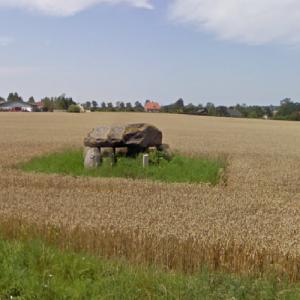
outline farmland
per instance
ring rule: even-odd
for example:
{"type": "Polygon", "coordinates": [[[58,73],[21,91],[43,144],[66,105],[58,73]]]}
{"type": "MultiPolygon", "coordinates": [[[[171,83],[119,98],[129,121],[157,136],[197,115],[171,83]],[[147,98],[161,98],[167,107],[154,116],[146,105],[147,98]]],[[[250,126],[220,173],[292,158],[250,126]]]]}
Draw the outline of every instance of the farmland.
{"type": "Polygon", "coordinates": [[[116,113],[98,113],[74,115],[61,113],[46,114],[10,114],[2,113],[0,118],[0,223],[2,234],[7,237],[27,238],[41,236],[47,241],[64,248],[87,251],[94,254],[110,257],[126,257],[130,262],[155,264],[187,272],[196,271],[199,266],[206,265],[213,269],[241,273],[266,273],[272,270],[288,274],[291,280],[300,280],[300,138],[300,124],[291,122],[215,118],[160,114],[116,113]],[[15,166],[36,156],[81,146],[83,138],[90,129],[99,124],[110,124],[116,122],[149,122],[163,130],[165,142],[181,152],[190,155],[201,155],[216,158],[227,158],[226,180],[218,185],[198,184],[171,184],[143,180],[92,178],[79,178],[75,176],[24,173],[15,166]]]}

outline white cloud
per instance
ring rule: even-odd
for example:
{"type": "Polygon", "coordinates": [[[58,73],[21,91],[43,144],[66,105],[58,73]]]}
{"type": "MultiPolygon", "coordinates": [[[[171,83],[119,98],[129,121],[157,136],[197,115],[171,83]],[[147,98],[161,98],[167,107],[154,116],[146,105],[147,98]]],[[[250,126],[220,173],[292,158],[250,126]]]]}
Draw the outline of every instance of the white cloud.
{"type": "Polygon", "coordinates": [[[5,47],[8,46],[14,42],[14,39],[12,37],[0,36],[0,45],[1,47],[5,47]]]}
{"type": "Polygon", "coordinates": [[[295,44],[300,44],[300,0],[174,0],[171,6],[171,17],[175,20],[186,23],[190,23],[198,27],[199,29],[214,33],[219,38],[227,40],[232,40],[252,44],[262,44],[272,42],[295,44]]]}
{"type": "Polygon", "coordinates": [[[35,10],[40,11],[44,13],[52,15],[65,16],[73,15],[81,11],[90,7],[102,3],[113,4],[127,4],[135,7],[148,9],[152,9],[153,7],[150,2],[150,0],[0,0],[0,7],[23,8],[31,10],[35,10]]]}

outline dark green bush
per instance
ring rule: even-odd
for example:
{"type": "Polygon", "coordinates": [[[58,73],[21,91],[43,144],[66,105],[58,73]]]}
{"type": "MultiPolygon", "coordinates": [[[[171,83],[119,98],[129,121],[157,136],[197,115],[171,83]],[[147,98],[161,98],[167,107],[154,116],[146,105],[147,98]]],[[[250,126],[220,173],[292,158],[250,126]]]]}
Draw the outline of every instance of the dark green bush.
{"type": "Polygon", "coordinates": [[[72,105],[69,106],[68,111],[70,113],[80,113],[80,107],[77,105],[72,104],[72,105]]]}

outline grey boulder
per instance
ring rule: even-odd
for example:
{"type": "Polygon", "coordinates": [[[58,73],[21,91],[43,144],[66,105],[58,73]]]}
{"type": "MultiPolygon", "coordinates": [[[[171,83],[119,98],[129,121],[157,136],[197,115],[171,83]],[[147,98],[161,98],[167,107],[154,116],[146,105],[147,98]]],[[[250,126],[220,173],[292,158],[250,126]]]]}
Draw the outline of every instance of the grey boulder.
{"type": "Polygon", "coordinates": [[[136,124],[115,125],[111,126],[100,126],[90,131],[84,140],[84,145],[88,147],[98,147],[96,148],[109,147],[113,148],[122,147],[142,148],[157,147],[162,145],[162,133],[159,129],[152,125],[143,123],[136,124]]]}

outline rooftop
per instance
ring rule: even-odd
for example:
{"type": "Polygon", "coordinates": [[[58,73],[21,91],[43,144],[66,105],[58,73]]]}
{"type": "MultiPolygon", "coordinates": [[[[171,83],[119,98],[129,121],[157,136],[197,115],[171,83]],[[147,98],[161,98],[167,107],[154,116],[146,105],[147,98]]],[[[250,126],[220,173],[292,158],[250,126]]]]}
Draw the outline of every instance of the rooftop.
{"type": "Polygon", "coordinates": [[[156,102],[152,101],[150,101],[146,103],[144,107],[146,111],[147,110],[160,110],[161,108],[160,104],[156,102]]]}

